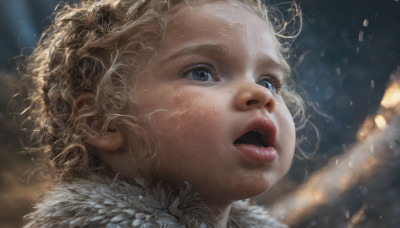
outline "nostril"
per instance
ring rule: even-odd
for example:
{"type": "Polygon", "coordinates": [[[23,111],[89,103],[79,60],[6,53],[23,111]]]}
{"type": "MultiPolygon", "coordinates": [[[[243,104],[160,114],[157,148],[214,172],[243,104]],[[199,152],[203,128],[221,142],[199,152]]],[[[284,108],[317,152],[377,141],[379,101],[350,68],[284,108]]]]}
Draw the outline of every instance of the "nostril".
{"type": "Polygon", "coordinates": [[[256,100],[248,100],[246,103],[247,106],[257,106],[258,105],[258,101],[256,100]]]}
{"type": "Polygon", "coordinates": [[[271,112],[272,111],[275,109],[275,104],[274,100],[271,99],[271,100],[266,103],[266,108],[269,109],[267,110],[271,112]]]}

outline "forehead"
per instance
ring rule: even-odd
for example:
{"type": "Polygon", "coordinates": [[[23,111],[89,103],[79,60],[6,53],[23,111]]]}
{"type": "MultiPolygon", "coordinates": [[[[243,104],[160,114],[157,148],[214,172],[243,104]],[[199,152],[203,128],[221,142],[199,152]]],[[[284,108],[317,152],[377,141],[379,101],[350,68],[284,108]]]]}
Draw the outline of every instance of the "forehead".
{"type": "Polygon", "coordinates": [[[272,29],[267,24],[267,23],[244,7],[243,3],[236,1],[214,1],[210,2],[184,5],[174,10],[168,15],[166,28],[162,48],[164,52],[175,48],[181,46],[203,43],[216,43],[221,42],[235,47],[239,47],[244,44],[258,48],[251,48],[247,51],[264,50],[268,50],[269,54],[272,58],[277,58],[277,48],[272,29]]]}

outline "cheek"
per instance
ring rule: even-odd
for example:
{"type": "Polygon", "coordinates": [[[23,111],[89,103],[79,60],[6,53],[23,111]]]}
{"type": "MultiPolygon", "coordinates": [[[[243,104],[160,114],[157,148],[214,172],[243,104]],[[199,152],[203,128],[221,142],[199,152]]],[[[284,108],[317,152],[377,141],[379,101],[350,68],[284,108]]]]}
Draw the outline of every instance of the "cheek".
{"type": "Polygon", "coordinates": [[[286,138],[287,141],[289,146],[293,149],[291,150],[294,151],[294,149],[296,138],[296,134],[294,122],[292,117],[289,111],[287,110],[286,114],[282,119],[283,124],[283,128],[285,129],[287,137],[286,138]]]}
{"type": "Polygon", "coordinates": [[[280,115],[278,115],[277,120],[279,123],[279,136],[280,144],[282,148],[280,149],[282,152],[284,157],[284,161],[283,161],[286,167],[286,169],[288,169],[291,163],[294,154],[296,137],[295,128],[295,127],[292,116],[286,106],[281,106],[283,107],[279,107],[280,115]]]}
{"type": "Polygon", "coordinates": [[[180,94],[176,94],[173,105],[169,108],[170,112],[167,114],[169,122],[171,120],[171,124],[180,125],[183,123],[189,130],[191,129],[193,130],[207,123],[208,120],[212,120],[216,115],[217,111],[209,102],[207,103],[206,99],[196,98],[190,98],[193,97],[189,94],[184,95],[180,94]]]}
{"type": "Polygon", "coordinates": [[[217,126],[220,121],[218,114],[217,106],[214,106],[209,100],[204,97],[197,97],[195,93],[176,93],[170,103],[171,104],[166,104],[165,111],[162,112],[157,119],[158,125],[162,135],[168,138],[172,142],[178,140],[178,141],[183,140],[193,143],[197,140],[198,141],[210,140],[212,139],[211,135],[217,130],[217,126]]]}
{"type": "Polygon", "coordinates": [[[220,107],[215,101],[211,102],[203,96],[197,97],[193,94],[177,94],[170,104],[165,104],[166,111],[157,115],[156,123],[160,134],[160,147],[158,154],[160,161],[160,165],[161,175],[165,175],[165,178],[180,179],[186,179],[195,172],[196,176],[209,171],[205,170],[201,171],[205,164],[211,164],[221,159],[221,154],[216,152],[223,151],[224,132],[223,123],[220,107]]]}

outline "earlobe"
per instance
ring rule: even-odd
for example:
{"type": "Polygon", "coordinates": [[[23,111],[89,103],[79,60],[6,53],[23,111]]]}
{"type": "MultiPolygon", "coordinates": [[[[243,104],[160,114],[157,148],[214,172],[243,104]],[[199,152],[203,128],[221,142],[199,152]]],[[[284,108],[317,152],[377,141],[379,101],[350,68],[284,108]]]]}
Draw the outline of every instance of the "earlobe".
{"type": "Polygon", "coordinates": [[[111,131],[107,131],[104,135],[98,136],[93,136],[86,139],[86,143],[87,143],[101,150],[106,151],[116,151],[122,147],[124,143],[124,139],[120,131],[117,130],[113,131],[115,130],[111,131]]]}
{"type": "MultiPolygon", "coordinates": [[[[119,130],[114,128],[109,128],[106,133],[99,135],[91,135],[85,134],[85,142],[94,147],[104,151],[116,151],[122,147],[124,143],[124,138],[119,130]]],[[[79,109],[86,105],[91,105],[94,101],[95,95],[91,93],[87,93],[79,96],[75,101],[72,115],[76,115],[78,113],[79,109]]],[[[97,132],[101,131],[103,125],[102,121],[95,118],[89,118],[91,119],[86,119],[86,123],[93,131],[97,132]]]]}

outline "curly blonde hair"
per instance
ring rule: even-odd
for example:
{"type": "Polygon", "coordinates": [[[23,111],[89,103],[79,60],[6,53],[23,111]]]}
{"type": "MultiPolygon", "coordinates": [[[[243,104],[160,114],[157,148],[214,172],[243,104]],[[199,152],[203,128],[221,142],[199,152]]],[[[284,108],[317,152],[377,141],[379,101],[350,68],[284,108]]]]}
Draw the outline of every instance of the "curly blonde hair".
{"type": "MultiPolygon", "coordinates": [[[[83,135],[101,135],[111,128],[116,128],[127,136],[128,149],[135,159],[145,159],[154,155],[154,147],[157,143],[156,137],[148,130],[152,126],[148,116],[141,116],[134,102],[128,101],[129,81],[134,80],[139,61],[143,61],[143,51],[156,51],[162,37],[165,24],[165,18],[170,10],[185,4],[200,4],[199,1],[179,0],[88,0],[70,5],[59,5],[55,13],[54,23],[44,31],[33,54],[27,58],[24,74],[29,86],[29,106],[24,112],[34,124],[33,137],[38,142],[36,149],[42,153],[60,178],[83,177],[99,166],[99,161],[91,152],[92,148],[84,142],[83,135]],[[85,105],[74,113],[74,101],[81,95],[86,93],[94,94],[94,101],[89,105],[85,105]],[[100,119],[104,123],[100,131],[96,132],[89,127],[86,120],[92,118],[100,119]]],[[[267,8],[258,0],[238,0],[249,10],[264,20],[268,26],[275,31],[277,44],[280,49],[281,61],[287,69],[286,84],[282,92],[285,101],[300,126],[304,119],[304,102],[294,89],[290,79],[290,68],[286,62],[291,41],[297,34],[301,26],[301,12],[295,5],[288,10],[290,20],[284,20],[285,16],[272,8],[267,8]]]]}

